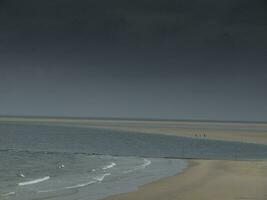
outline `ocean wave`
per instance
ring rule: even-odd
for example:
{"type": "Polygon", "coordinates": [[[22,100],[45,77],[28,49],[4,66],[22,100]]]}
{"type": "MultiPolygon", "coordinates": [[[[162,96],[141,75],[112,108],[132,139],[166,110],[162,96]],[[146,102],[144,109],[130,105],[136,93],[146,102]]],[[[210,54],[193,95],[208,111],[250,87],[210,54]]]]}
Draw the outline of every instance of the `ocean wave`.
{"type": "Polygon", "coordinates": [[[23,186],[30,185],[42,182],[50,179],[50,176],[48,176],[34,180],[25,182],[18,183],[19,186],[23,186]]]}
{"type": "Polygon", "coordinates": [[[84,187],[91,184],[98,182],[96,181],[92,181],[84,183],[71,186],[69,186],[62,188],[57,189],[45,190],[39,190],[38,193],[47,193],[60,191],[69,189],[73,189],[77,188],[84,187]]]}
{"type": "Polygon", "coordinates": [[[5,197],[13,195],[15,195],[15,192],[9,192],[7,193],[1,194],[1,196],[5,197]]]}
{"type": "Polygon", "coordinates": [[[72,186],[65,187],[65,189],[70,189],[84,187],[91,184],[98,182],[96,181],[91,181],[89,182],[84,183],[80,184],[79,184],[72,186]]]}
{"type": "Polygon", "coordinates": [[[144,159],[144,164],[142,165],[144,168],[150,165],[151,163],[151,161],[147,159],[144,159]]]}
{"type": "Polygon", "coordinates": [[[110,176],[112,174],[108,173],[106,173],[104,174],[98,175],[94,177],[93,176],[94,181],[90,181],[88,182],[82,183],[75,185],[71,186],[67,186],[63,188],[56,189],[46,190],[41,190],[37,192],[39,193],[46,193],[60,191],[70,189],[72,189],[84,187],[98,182],[102,182],[105,178],[106,176],[110,176]]]}
{"type": "Polygon", "coordinates": [[[104,180],[106,176],[110,176],[112,174],[108,173],[104,173],[106,174],[102,174],[94,177],[93,179],[99,181],[100,182],[104,180]]]}
{"type": "Polygon", "coordinates": [[[16,174],[18,177],[25,178],[25,175],[23,173],[20,173],[16,174]]]}
{"type": "Polygon", "coordinates": [[[104,170],[112,168],[116,166],[116,163],[112,162],[110,164],[103,167],[102,169],[104,170]]]}
{"type": "Polygon", "coordinates": [[[63,190],[62,187],[61,189],[58,189],[52,190],[53,189],[49,190],[40,190],[36,192],[40,193],[46,193],[59,191],[63,190]]]}
{"type": "Polygon", "coordinates": [[[65,165],[63,164],[61,164],[57,167],[60,169],[65,168],[65,165]]]}
{"type": "Polygon", "coordinates": [[[132,169],[124,171],[123,173],[128,173],[138,170],[144,169],[148,166],[151,165],[152,162],[150,160],[146,159],[144,159],[144,163],[142,165],[135,167],[132,169]]]}

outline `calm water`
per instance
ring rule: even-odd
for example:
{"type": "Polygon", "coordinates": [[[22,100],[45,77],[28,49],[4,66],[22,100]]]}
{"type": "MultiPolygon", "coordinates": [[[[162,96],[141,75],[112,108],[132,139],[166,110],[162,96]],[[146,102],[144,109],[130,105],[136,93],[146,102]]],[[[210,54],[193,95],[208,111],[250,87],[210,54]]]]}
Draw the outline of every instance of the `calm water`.
{"type": "Polygon", "coordinates": [[[85,127],[58,126],[52,125],[24,124],[0,124],[0,150],[20,150],[34,152],[48,152],[79,153],[108,155],[127,156],[158,157],[172,157],[203,158],[226,159],[267,159],[267,145],[261,145],[237,142],[214,141],[205,139],[189,138],[170,136],[137,133],[96,129],[85,127]]]}

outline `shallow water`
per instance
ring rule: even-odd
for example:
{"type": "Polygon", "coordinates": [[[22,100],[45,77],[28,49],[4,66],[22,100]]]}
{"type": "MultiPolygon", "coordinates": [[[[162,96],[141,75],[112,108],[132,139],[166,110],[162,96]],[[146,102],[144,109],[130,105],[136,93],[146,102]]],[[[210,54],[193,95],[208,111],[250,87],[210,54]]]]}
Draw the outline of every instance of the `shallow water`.
{"type": "Polygon", "coordinates": [[[58,199],[95,199],[104,197],[108,195],[132,190],[138,186],[166,176],[173,175],[181,170],[186,166],[185,162],[177,160],[140,158],[136,157],[118,157],[95,155],[60,153],[31,152],[27,151],[16,151],[4,151],[0,152],[0,199],[18,199],[22,200],[41,199],[51,199],[56,195],[58,199]]]}
{"type": "MultiPolygon", "coordinates": [[[[63,199],[69,200],[80,199],[93,200],[105,197],[110,195],[133,190],[139,186],[164,177],[174,175],[181,171],[186,167],[186,163],[180,160],[157,158],[143,158],[139,155],[133,156],[121,156],[99,155],[97,149],[102,149],[112,153],[112,146],[117,144],[109,140],[110,144],[107,146],[107,141],[101,142],[101,137],[105,137],[102,133],[94,129],[89,129],[59,126],[20,124],[0,124],[0,199],[15,200],[54,199],[63,199]]],[[[121,152],[128,152],[127,148],[121,148],[121,152]]],[[[111,136],[115,133],[107,133],[111,136]]]]}
{"type": "Polygon", "coordinates": [[[29,151],[52,152],[77,153],[98,154],[124,156],[162,157],[184,158],[231,159],[243,160],[254,159],[267,159],[267,145],[263,145],[235,142],[210,140],[199,138],[190,138],[162,135],[137,133],[131,132],[108,130],[97,129],[81,126],[73,126],[30,124],[0,124],[0,150],[6,151],[11,149],[29,151]]]}

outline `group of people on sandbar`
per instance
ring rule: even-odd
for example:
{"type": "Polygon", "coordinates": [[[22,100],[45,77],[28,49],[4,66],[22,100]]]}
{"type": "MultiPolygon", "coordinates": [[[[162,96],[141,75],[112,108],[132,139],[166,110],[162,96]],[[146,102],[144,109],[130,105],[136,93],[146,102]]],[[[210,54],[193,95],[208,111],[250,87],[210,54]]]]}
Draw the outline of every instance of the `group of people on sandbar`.
{"type": "Polygon", "coordinates": [[[198,137],[205,137],[206,139],[207,135],[205,133],[203,134],[196,134],[193,136],[198,137]]]}

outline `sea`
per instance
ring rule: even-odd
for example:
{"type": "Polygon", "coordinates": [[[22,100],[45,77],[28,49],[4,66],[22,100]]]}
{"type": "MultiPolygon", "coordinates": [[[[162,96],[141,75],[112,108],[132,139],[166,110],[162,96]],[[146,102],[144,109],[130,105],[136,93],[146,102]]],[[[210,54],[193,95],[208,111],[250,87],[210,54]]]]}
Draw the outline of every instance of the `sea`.
{"type": "Polygon", "coordinates": [[[127,131],[118,131],[79,125],[44,123],[0,122],[0,200],[62,200],[95,200],[104,198],[108,196],[135,190],[140,186],[160,179],[180,173],[187,167],[187,163],[184,159],[219,159],[242,160],[267,160],[267,146],[259,144],[192,138],[152,134],[138,133],[127,131]]]}
{"type": "MultiPolygon", "coordinates": [[[[99,138],[94,141],[94,137],[104,137],[102,130],[87,128],[65,126],[61,125],[23,124],[6,124],[0,123],[0,199],[7,200],[37,200],[54,199],[75,200],[79,199],[84,200],[92,200],[101,199],[108,196],[135,190],[140,186],[181,172],[186,168],[187,163],[182,160],[150,157],[146,157],[138,154],[125,156],[120,155],[104,154],[96,150],[103,148],[107,153],[112,146],[112,139],[108,145],[106,140],[102,145],[99,138]],[[96,145],[89,147],[92,143],[96,145]]],[[[115,131],[107,134],[116,135],[115,131]]],[[[128,149],[121,149],[122,152],[128,149]]],[[[125,141],[126,144],[131,141],[125,141]]]]}

